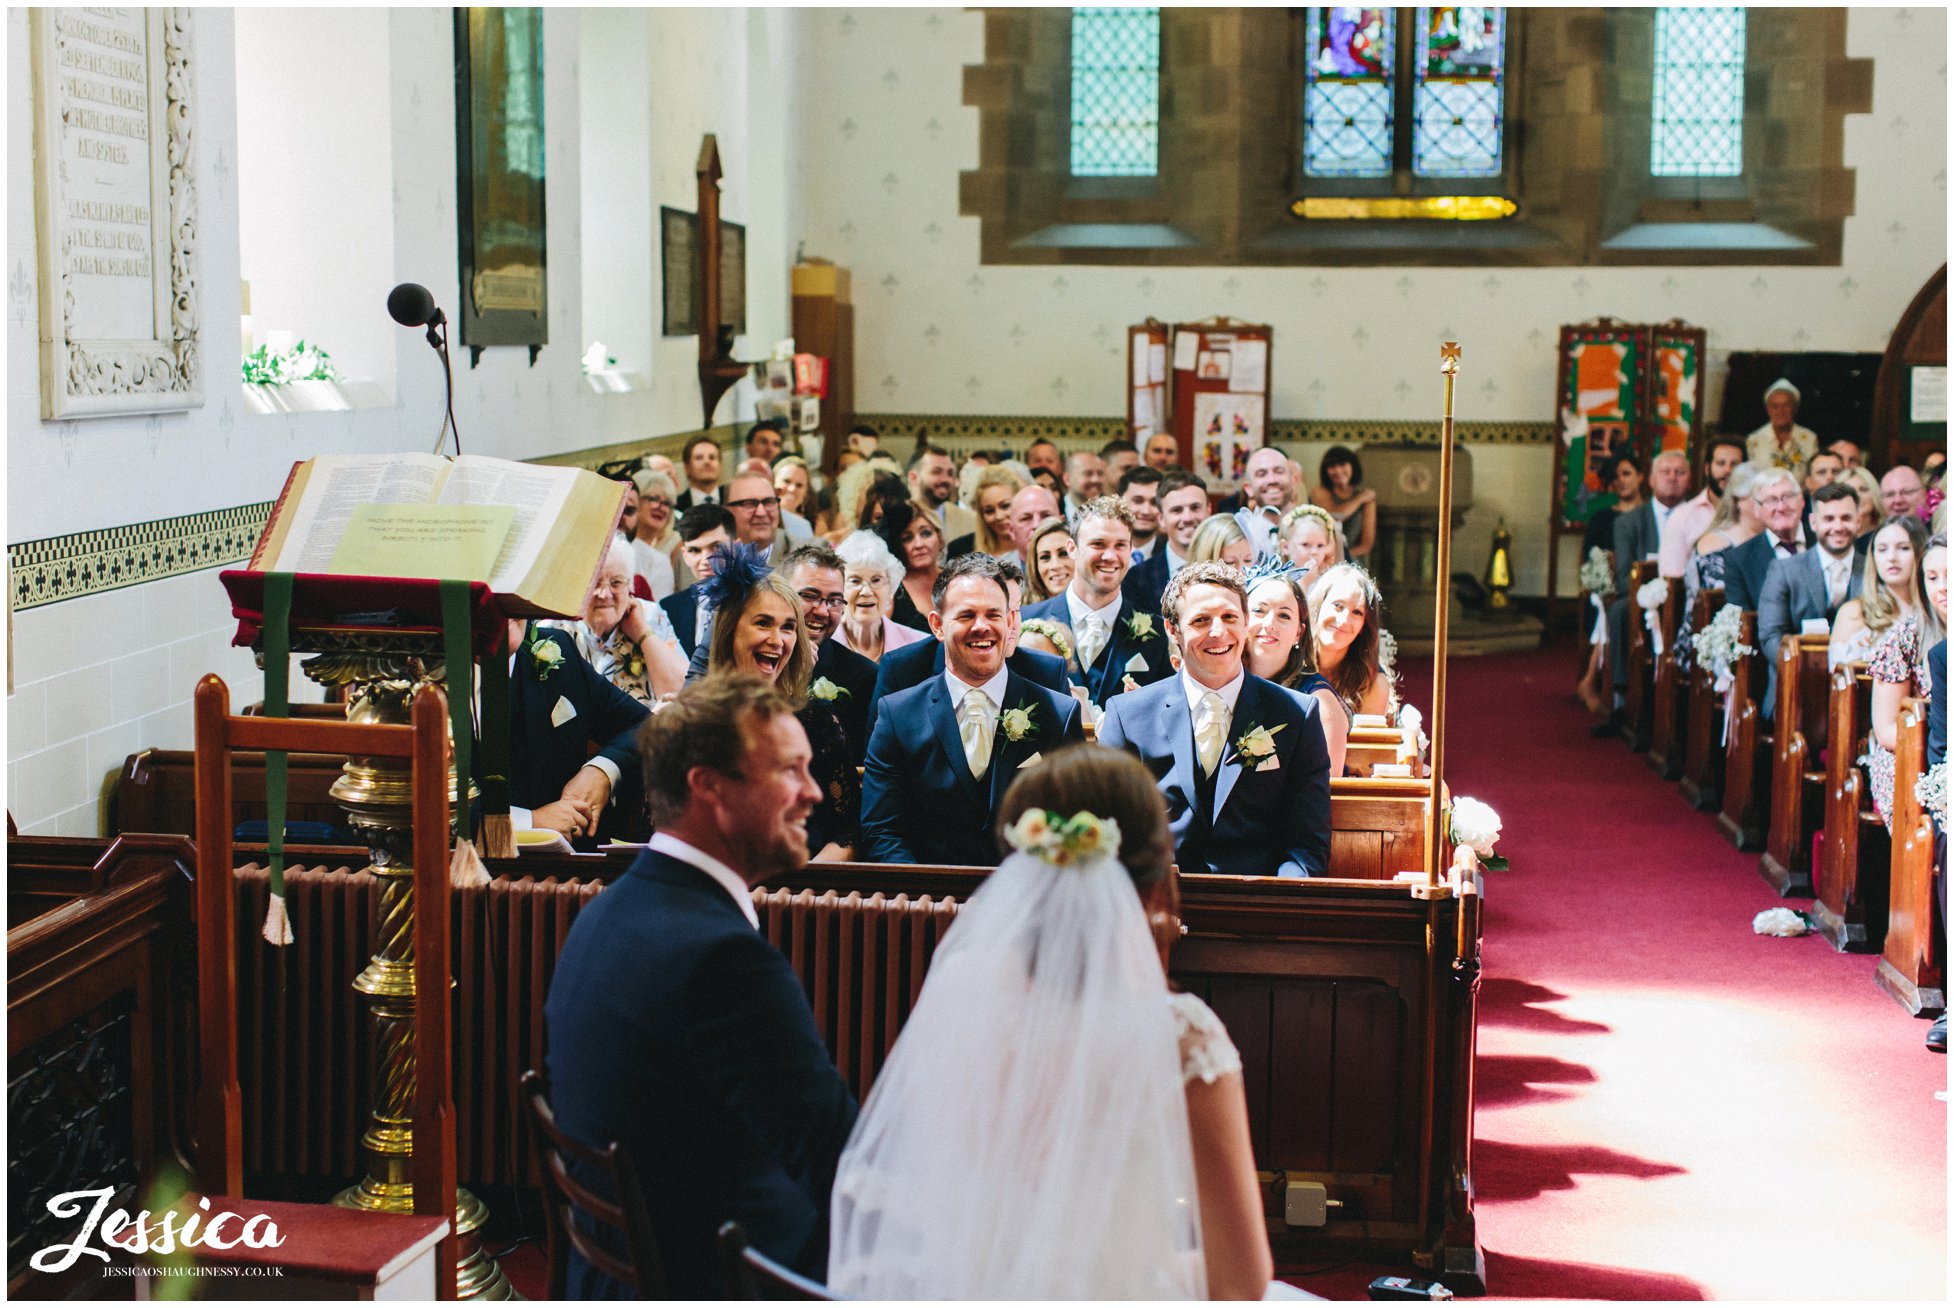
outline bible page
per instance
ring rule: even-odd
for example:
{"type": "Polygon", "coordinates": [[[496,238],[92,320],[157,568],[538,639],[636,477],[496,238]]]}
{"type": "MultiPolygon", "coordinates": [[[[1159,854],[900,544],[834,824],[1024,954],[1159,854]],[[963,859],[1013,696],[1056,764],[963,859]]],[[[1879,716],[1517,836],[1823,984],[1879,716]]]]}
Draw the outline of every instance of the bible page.
{"type": "Polygon", "coordinates": [[[266,570],[317,573],[326,572],[355,509],[364,504],[417,504],[430,502],[450,462],[445,456],[415,453],[356,456],[320,456],[310,460],[303,490],[296,503],[285,506],[290,518],[285,528],[283,545],[266,570]]]}
{"type": "Polygon", "coordinates": [[[550,534],[569,500],[578,469],[534,465],[481,456],[462,456],[454,460],[452,470],[436,502],[445,504],[503,505],[515,508],[515,519],[489,578],[490,589],[506,595],[517,595],[548,546],[550,534]]]}

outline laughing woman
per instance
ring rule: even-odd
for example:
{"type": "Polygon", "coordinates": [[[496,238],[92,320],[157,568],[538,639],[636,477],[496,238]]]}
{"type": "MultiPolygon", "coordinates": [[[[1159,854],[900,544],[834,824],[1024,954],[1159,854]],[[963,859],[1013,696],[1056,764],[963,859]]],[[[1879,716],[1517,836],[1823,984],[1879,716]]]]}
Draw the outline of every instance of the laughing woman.
{"type": "Polygon", "coordinates": [[[813,756],[808,768],[824,797],[807,821],[808,846],[815,861],[847,861],[856,846],[862,788],[840,719],[827,703],[806,697],[816,653],[813,642],[803,638],[802,612],[798,593],[766,565],[762,551],[745,544],[718,547],[716,574],[701,584],[714,611],[709,660],[710,672],[731,671],[760,676],[803,705],[795,714],[807,735],[813,756]]]}

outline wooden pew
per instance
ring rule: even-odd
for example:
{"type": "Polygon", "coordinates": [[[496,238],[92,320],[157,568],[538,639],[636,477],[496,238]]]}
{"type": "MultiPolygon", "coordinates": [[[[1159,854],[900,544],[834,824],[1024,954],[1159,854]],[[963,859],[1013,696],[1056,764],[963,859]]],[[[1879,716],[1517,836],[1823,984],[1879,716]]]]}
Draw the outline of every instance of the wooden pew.
{"type": "MultiPolygon", "coordinates": [[[[1761,700],[1766,685],[1765,666],[1761,651],[1740,657],[1733,668],[1735,707],[1725,744],[1724,786],[1717,824],[1738,850],[1759,850],[1769,818],[1772,733],[1763,716],[1761,700]]],[[[1758,651],[1757,614],[1747,611],[1742,614],[1740,642],[1758,651]]]]}
{"type": "Polygon", "coordinates": [[[1833,670],[1830,686],[1823,836],[1812,911],[1817,931],[1839,951],[1862,952],[1879,951],[1886,910],[1889,836],[1871,803],[1869,786],[1856,761],[1863,755],[1870,716],[1870,679],[1864,663],[1851,663],[1833,670]]]}
{"type": "MultiPolygon", "coordinates": [[[[111,834],[146,832],[191,835],[195,830],[194,751],[149,749],[128,756],[111,802],[108,828],[111,834]]],[[[351,837],[343,807],[329,795],[330,787],[341,777],[345,756],[291,751],[288,755],[288,822],[314,822],[336,827],[351,837]]],[[[267,817],[263,753],[239,752],[233,762],[234,819],[264,821],[267,817]]]]}
{"type": "Polygon", "coordinates": [[[1662,654],[1657,658],[1653,675],[1650,737],[1647,758],[1648,765],[1665,781],[1675,781],[1682,775],[1686,738],[1689,678],[1674,657],[1675,644],[1684,618],[1682,581],[1671,577],[1667,582],[1667,595],[1657,617],[1662,636],[1662,654]]]}
{"type": "Polygon", "coordinates": [[[1939,912],[1933,884],[1934,822],[1915,797],[1915,784],[1926,769],[1927,703],[1909,698],[1900,709],[1895,755],[1896,771],[1890,871],[1890,902],[1882,957],[1875,974],[1877,984],[1911,1014],[1928,1014],[1945,1009],[1943,943],[1936,928],[1939,912]]]}
{"type": "Polygon", "coordinates": [[[1624,710],[1625,721],[1623,738],[1633,752],[1640,753],[1649,749],[1653,733],[1654,701],[1654,644],[1641,608],[1635,597],[1641,586],[1658,577],[1659,564],[1652,560],[1638,560],[1632,564],[1628,594],[1627,671],[1624,710]]]}
{"type": "MultiPolygon", "coordinates": [[[[1688,674],[1682,773],[1678,788],[1696,810],[1706,812],[1720,807],[1723,781],[1723,705],[1712,674],[1694,665],[1694,658],[1688,674]]],[[[1723,606],[1723,589],[1711,588],[1700,591],[1690,614],[1691,630],[1699,633],[1723,606]]]]}
{"type": "Polygon", "coordinates": [[[1364,726],[1352,728],[1346,744],[1345,773],[1346,777],[1370,777],[1378,764],[1409,766],[1411,777],[1421,777],[1426,773],[1421,751],[1405,729],[1397,726],[1380,727],[1364,726]]]}
{"type": "Polygon", "coordinates": [[[1819,759],[1825,745],[1829,704],[1829,684],[1826,676],[1829,635],[1788,635],[1780,642],[1770,783],[1771,791],[1765,850],[1759,861],[1760,874],[1782,896],[1812,896],[1812,836],[1824,819],[1825,777],[1819,759]]]}

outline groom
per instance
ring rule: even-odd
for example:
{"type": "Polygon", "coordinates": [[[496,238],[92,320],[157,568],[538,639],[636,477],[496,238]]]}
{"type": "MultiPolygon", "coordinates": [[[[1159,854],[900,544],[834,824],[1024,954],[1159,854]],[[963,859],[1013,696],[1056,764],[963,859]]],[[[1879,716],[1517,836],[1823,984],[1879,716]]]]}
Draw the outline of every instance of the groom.
{"type": "Polygon", "coordinates": [[[1246,590],[1240,571],[1222,563],[1188,563],[1170,581],[1161,601],[1168,632],[1183,660],[1181,674],[1109,700],[1098,743],[1136,753],[1154,774],[1167,806],[1181,872],[1300,877],[1326,874],[1331,824],[1328,753],[1314,700],[1248,673],[1242,663],[1247,643],[1246,590]]]}
{"type": "Polygon", "coordinates": [[[995,866],[1000,859],[993,830],[996,811],[1017,770],[1037,760],[1044,751],[1084,739],[1079,702],[1024,678],[1005,664],[1010,630],[1010,599],[999,561],[985,554],[968,554],[946,563],[934,586],[930,623],[944,650],[945,671],[881,701],[872,731],[863,782],[861,829],[866,862],[995,866]]]}
{"type": "MultiPolygon", "coordinates": [[[[630,870],[587,905],[569,931],[551,983],[546,1012],[551,1099],[560,1128],[595,1149],[617,1140],[635,1164],[673,1299],[720,1298],[715,1232],[727,1219],[740,1221],[756,1248],[810,1276],[822,1276],[826,1259],[828,1203],[837,1161],[856,1117],[856,1103],[831,1060],[796,972],[760,933],[750,887],[808,861],[806,820],[823,795],[809,774],[810,747],[789,699],[757,678],[728,674],[690,686],[646,722],[639,739],[656,833],[630,870]]],[[[571,1251],[569,1298],[621,1297],[622,1288],[571,1251]]],[[[595,1174],[572,1168],[579,1183],[601,1185],[595,1174]]]]}
{"type": "Polygon", "coordinates": [[[1117,497],[1103,496],[1088,501],[1081,509],[1076,527],[1077,555],[1073,577],[1064,593],[1024,610],[1024,618],[1049,618],[1066,625],[1074,634],[1081,679],[1094,706],[1103,708],[1112,696],[1162,680],[1172,673],[1166,637],[1160,630],[1156,614],[1137,607],[1123,591],[1131,566],[1133,543],[1133,514],[1117,497]]]}

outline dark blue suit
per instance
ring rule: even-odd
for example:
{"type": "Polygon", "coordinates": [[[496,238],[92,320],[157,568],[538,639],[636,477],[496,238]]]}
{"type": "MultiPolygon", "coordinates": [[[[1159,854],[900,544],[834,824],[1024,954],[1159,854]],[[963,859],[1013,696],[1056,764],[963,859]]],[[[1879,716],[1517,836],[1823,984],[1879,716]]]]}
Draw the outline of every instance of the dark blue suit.
{"type": "Polygon", "coordinates": [[[1001,722],[994,734],[989,768],[983,778],[971,777],[949,691],[941,675],[887,698],[873,728],[864,778],[861,832],[867,862],[995,866],[1000,856],[994,833],[995,816],[1018,769],[1034,756],[1084,739],[1079,701],[1009,673],[1000,712],[1025,707],[1032,708],[1032,731],[1016,743],[1009,740],[1001,722]]]}
{"type": "Polygon", "coordinates": [[[1927,658],[1930,674],[1931,698],[1929,706],[1927,760],[1929,766],[1946,760],[1946,642],[1944,638],[1929,649],[1927,658]]]}
{"type": "MultiPolygon", "coordinates": [[[[934,677],[941,677],[945,670],[944,646],[941,640],[932,638],[926,641],[913,642],[896,650],[886,652],[878,662],[873,695],[867,721],[867,736],[872,739],[881,705],[885,699],[934,677]]],[[[1007,658],[1006,666],[1014,674],[1061,695],[1071,695],[1066,662],[1057,656],[1019,648],[1007,658]]]]}
{"type": "Polygon", "coordinates": [[[698,597],[695,583],[658,601],[670,621],[683,649],[693,652],[702,641],[710,638],[710,630],[701,632],[698,627],[698,597]]]}
{"type": "MultiPolygon", "coordinates": [[[[1725,603],[1736,605],[1741,609],[1754,612],[1759,609],[1771,565],[1777,557],[1771,532],[1765,531],[1728,550],[1725,568],[1725,603]]],[[[1805,548],[1810,548],[1814,540],[1808,527],[1801,523],[1800,532],[1805,548]]]]}
{"type": "MultiPolygon", "coordinates": [[[[1104,708],[1108,699],[1121,693],[1124,677],[1130,674],[1139,687],[1151,684],[1173,673],[1163,621],[1158,613],[1136,605],[1131,596],[1123,596],[1108,642],[1090,669],[1081,669],[1080,679],[1094,705],[1104,708]],[[1136,614],[1145,613],[1151,624],[1151,634],[1137,639],[1129,628],[1136,614]],[[1137,655],[1146,666],[1128,673],[1127,665],[1137,655]]],[[[1063,594],[1022,610],[1024,619],[1045,618],[1072,628],[1068,598],[1063,594]]],[[[1079,633],[1073,629],[1075,644],[1079,633]]]]}
{"type": "Polygon", "coordinates": [[[1167,803],[1179,868],[1184,872],[1295,876],[1323,875],[1327,871],[1331,824],[1328,753],[1315,700],[1249,674],[1245,677],[1214,777],[1203,776],[1196,755],[1191,717],[1181,676],[1113,698],[1098,731],[1098,743],[1135,753],[1151,770],[1167,803]],[[1272,730],[1278,767],[1264,771],[1240,757],[1236,742],[1258,725],[1272,730]]]}
{"type": "MultiPolygon", "coordinates": [[[[527,644],[517,651],[512,678],[510,727],[511,803],[531,810],[559,800],[563,788],[588,760],[590,743],[599,744],[598,753],[618,765],[621,774],[612,791],[612,813],[622,818],[624,828],[632,828],[642,805],[643,787],[635,734],[649,710],[595,671],[576,651],[570,634],[559,630],[531,628],[531,634],[554,642],[563,656],[556,668],[543,676],[527,644]],[[567,700],[575,713],[558,724],[551,720],[559,700],[567,700]]],[[[608,818],[598,834],[610,834],[612,825],[608,818]]]]}
{"type": "MultiPolygon", "coordinates": [[[[758,1248],[813,1277],[823,1275],[827,1248],[826,1214],[836,1163],[856,1117],[856,1104],[829,1056],[796,973],[784,957],[754,930],[723,887],[683,861],[649,850],[576,916],[554,971],[546,1009],[552,1103],[559,1125],[594,1148],[621,1141],[638,1171],[674,1299],[721,1298],[714,1239],[720,1223],[737,1219],[758,1248]]],[[[621,1297],[621,1289],[571,1253],[571,1298],[621,1297]]]]}
{"type": "Polygon", "coordinates": [[[1152,551],[1144,561],[1129,570],[1123,588],[1126,595],[1138,608],[1158,614],[1162,597],[1170,576],[1167,554],[1168,547],[1164,534],[1158,538],[1152,551]]]}

